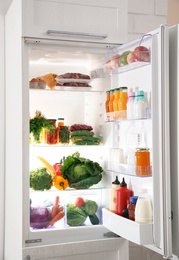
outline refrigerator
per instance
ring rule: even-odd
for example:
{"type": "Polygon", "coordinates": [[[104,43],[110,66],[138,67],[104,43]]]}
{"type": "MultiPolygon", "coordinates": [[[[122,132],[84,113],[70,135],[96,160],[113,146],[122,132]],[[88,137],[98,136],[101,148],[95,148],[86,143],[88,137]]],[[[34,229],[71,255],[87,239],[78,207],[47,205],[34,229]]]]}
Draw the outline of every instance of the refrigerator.
{"type": "Polygon", "coordinates": [[[178,200],[176,196],[178,188],[176,184],[178,180],[177,165],[177,157],[172,156],[177,149],[177,143],[173,137],[177,135],[176,126],[177,110],[173,100],[178,96],[171,90],[177,81],[177,73],[171,80],[170,73],[176,73],[177,61],[173,45],[175,45],[177,55],[177,40],[178,26],[171,27],[163,25],[157,29],[144,35],[137,39],[122,45],[110,43],[108,45],[94,41],[41,39],[30,37],[20,38],[15,36],[10,28],[6,26],[6,134],[5,138],[6,142],[5,154],[6,158],[5,237],[5,259],[49,259],[88,259],[92,257],[96,259],[100,257],[121,260],[129,258],[129,242],[144,246],[160,254],[166,259],[171,259],[174,253],[178,260],[177,243],[171,240],[177,241],[178,231],[178,200]],[[43,191],[35,191],[30,188],[30,171],[42,166],[38,156],[44,158],[52,165],[67,157],[78,151],[80,156],[99,163],[103,169],[101,181],[87,189],[71,189],[59,190],[54,188],[43,191]],[[72,143],[51,145],[42,143],[31,143],[29,134],[30,123],[29,119],[34,117],[36,111],[40,111],[49,119],[63,118],[67,127],[78,124],[92,125],[95,135],[101,138],[101,143],[97,145],[76,145],[72,143]],[[121,183],[124,177],[128,187],[134,195],[138,196],[141,188],[147,189],[152,204],[153,214],[152,223],[141,224],[109,211],[109,194],[112,183],[117,175],[121,183]],[[130,91],[143,90],[147,101],[147,112],[145,117],[129,119],[105,111],[106,91],[118,87],[125,87],[130,91]],[[57,195],[60,199],[60,204],[64,210],[64,217],[53,226],[46,228],[31,228],[30,223],[30,203],[35,208],[45,202],[53,201],[57,195]],[[29,83],[32,79],[48,73],[60,75],[67,73],[79,73],[90,75],[90,86],[85,87],[65,85],[57,85],[51,89],[47,87],[44,89],[32,88],[29,83]],[[73,203],[79,197],[97,202],[98,208],[96,213],[100,224],[94,225],[87,218],[83,225],[69,226],[67,219],[67,208],[69,203],[73,203]],[[130,149],[141,147],[142,144],[150,150],[150,173],[145,176],[137,176],[135,162],[127,164],[130,149]],[[109,69],[106,64],[116,55],[120,55],[127,51],[132,52],[137,46],[147,46],[149,55],[147,60],[134,61],[129,64],[109,69]],[[125,159],[122,163],[111,154],[115,151],[122,151],[125,159]],[[173,69],[173,58],[176,63],[173,69]]]}

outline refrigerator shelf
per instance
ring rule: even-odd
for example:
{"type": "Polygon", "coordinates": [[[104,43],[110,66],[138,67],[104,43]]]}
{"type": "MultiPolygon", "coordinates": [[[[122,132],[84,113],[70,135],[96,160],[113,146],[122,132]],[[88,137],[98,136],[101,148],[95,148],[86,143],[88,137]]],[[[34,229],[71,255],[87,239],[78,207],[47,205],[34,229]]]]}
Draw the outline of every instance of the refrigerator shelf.
{"type": "Polygon", "coordinates": [[[146,112],[147,116],[144,118],[140,118],[128,119],[127,116],[127,110],[117,111],[105,113],[104,118],[105,122],[114,122],[127,121],[131,121],[144,120],[151,119],[151,112],[148,108],[147,110],[147,114],[146,112]]]}
{"type": "Polygon", "coordinates": [[[111,162],[109,162],[107,171],[109,172],[113,172],[122,174],[127,175],[138,177],[151,177],[152,175],[152,166],[140,166],[124,164],[117,163],[111,162]]]}
{"type": "Polygon", "coordinates": [[[53,148],[55,147],[59,148],[60,147],[64,148],[67,147],[65,148],[72,147],[77,147],[75,148],[84,147],[95,147],[104,146],[104,144],[103,143],[96,145],[77,145],[69,143],[70,144],[45,144],[41,143],[43,144],[39,143],[40,144],[36,143],[32,143],[31,145],[30,143],[30,147],[34,148],[38,148],[38,147],[40,148],[45,147],[43,148],[47,147],[45,148],[49,147],[53,148]]]}
{"type": "Polygon", "coordinates": [[[103,223],[104,227],[105,227],[116,234],[126,239],[139,245],[144,245],[153,244],[153,223],[147,224],[140,224],[134,221],[127,219],[116,214],[112,212],[105,208],[102,209],[103,223]]]}
{"type": "Polygon", "coordinates": [[[104,92],[104,90],[100,89],[94,89],[96,88],[89,86],[91,87],[80,87],[64,86],[66,87],[62,86],[57,86],[52,89],[38,89],[30,88],[30,93],[38,94],[40,93],[44,93],[51,94],[63,92],[96,92],[101,93],[99,92],[104,92]]]}

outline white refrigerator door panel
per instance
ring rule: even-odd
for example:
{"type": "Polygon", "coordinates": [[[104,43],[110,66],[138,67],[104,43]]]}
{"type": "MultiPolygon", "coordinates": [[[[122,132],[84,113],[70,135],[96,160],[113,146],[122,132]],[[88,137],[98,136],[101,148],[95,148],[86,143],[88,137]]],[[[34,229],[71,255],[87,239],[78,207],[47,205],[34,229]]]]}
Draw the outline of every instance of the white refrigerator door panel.
{"type": "Polygon", "coordinates": [[[170,49],[169,53],[170,61],[170,114],[170,134],[171,140],[170,138],[171,144],[170,142],[171,156],[171,190],[172,202],[171,209],[173,214],[172,223],[172,238],[173,252],[179,259],[179,249],[178,245],[179,237],[179,107],[178,103],[179,97],[179,44],[179,24],[170,28],[170,49]]]}
{"type": "MultiPolygon", "coordinates": [[[[152,35],[151,58],[151,62],[148,72],[143,69],[143,72],[149,74],[151,78],[147,84],[150,84],[151,94],[151,109],[152,131],[152,162],[153,210],[154,214],[153,219],[153,225],[148,227],[150,231],[145,230],[144,232],[149,239],[147,242],[145,236],[142,241],[139,234],[136,239],[136,243],[143,244],[153,244],[153,248],[159,248],[161,254],[168,258],[170,258],[172,254],[171,245],[171,213],[170,190],[170,167],[169,158],[170,154],[169,143],[169,104],[168,67],[169,61],[168,52],[169,48],[168,43],[169,40],[168,35],[168,26],[161,26],[160,28],[150,33],[152,35]],[[152,233],[151,240],[150,238],[151,232],[152,233]]],[[[114,226],[118,227],[117,223],[120,223],[121,229],[116,228],[116,233],[130,240],[133,241],[133,240],[130,228],[128,230],[128,222],[124,219],[113,214],[103,209],[104,224],[105,226],[115,232],[114,226]],[[124,230],[126,231],[124,235],[124,230]]],[[[132,223],[133,231],[136,227],[137,223],[132,223]]],[[[138,226],[138,235],[140,232],[142,227],[138,226]]],[[[122,75],[123,79],[125,83],[125,75],[122,75]]],[[[132,82],[134,88],[135,81],[132,82]]],[[[129,75],[127,80],[131,79],[129,75]]],[[[146,82],[148,79],[146,74],[146,76],[146,82]]],[[[136,71],[136,78],[138,75],[136,71]]],[[[132,179],[131,181],[133,186],[132,179]]]]}

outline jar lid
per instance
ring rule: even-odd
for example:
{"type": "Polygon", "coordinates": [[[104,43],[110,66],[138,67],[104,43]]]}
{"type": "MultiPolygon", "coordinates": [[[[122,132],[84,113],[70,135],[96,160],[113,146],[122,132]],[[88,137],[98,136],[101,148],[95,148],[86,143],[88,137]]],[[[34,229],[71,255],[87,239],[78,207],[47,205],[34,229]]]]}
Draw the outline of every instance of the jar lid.
{"type": "Polygon", "coordinates": [[[64,118],[58,118],[58,120],[64,120],[64,118]]]}
{"type": "Polygon", "coordinates": [[[130,198],[130,203],[135,204],[136,204],[138,197],[139,196],[133,196],[131,197],[130,198]]]}

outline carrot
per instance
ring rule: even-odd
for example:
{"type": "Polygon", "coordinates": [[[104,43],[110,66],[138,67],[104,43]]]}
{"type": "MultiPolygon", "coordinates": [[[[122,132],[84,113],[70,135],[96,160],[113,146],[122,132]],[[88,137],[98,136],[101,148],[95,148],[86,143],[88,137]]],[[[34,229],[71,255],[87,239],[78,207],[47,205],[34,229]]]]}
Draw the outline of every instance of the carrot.
{"type": "Polygon", "coordinates": [[[47,228],[49,226],[53,226],[56,222],[63,218],[65,214],[63,213],[65,212],[61,211],[57,213],[54,218],[53,217],[49,223],[48,222],[47,228]]]}
{"type": "Polygon", "coordinates": [[[56,196],[54,204],[52,208],[51,215],[52,220],[56,215],[58,212],[59,196],[56,196]]]}

